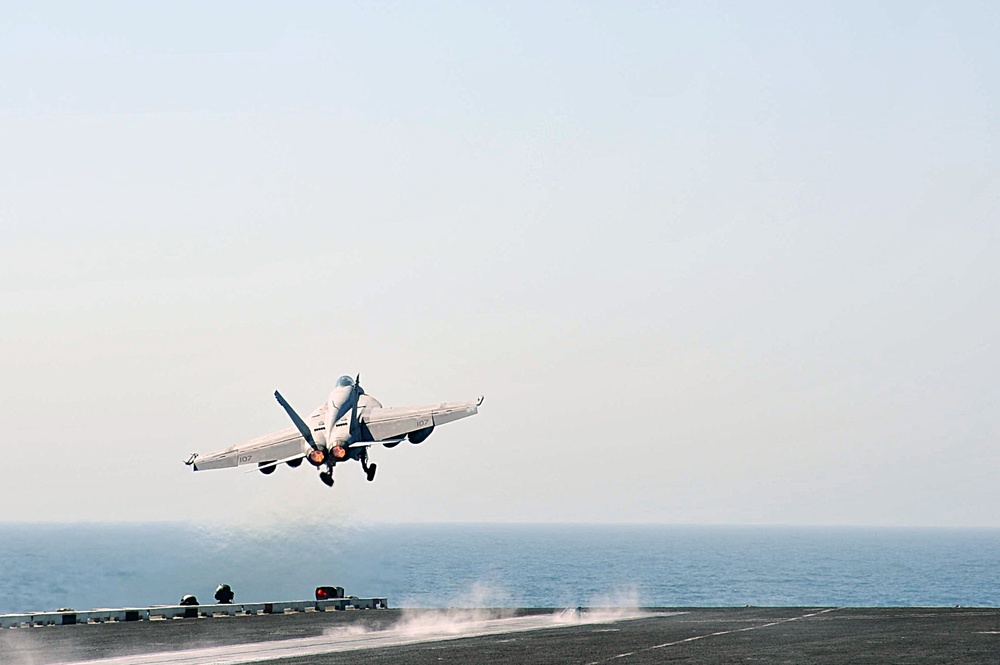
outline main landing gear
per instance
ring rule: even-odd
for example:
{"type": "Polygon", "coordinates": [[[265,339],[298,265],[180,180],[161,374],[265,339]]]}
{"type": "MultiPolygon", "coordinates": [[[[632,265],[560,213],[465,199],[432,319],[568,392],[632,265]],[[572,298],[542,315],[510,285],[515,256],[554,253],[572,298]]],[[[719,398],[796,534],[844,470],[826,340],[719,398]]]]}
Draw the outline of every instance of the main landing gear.
{"type": "Polygon", "coordinates": [[[320,480],[329,487],[332,487],[334,484],[333,473],[331,468],[326,471],[320,472],[319,475],[320,480]]]}
{"type": "Polygon", "coordinates": [[[367,479],[369,482],[373,481],[376,473],[377,465],[373,463],[369,466],[368,461],[367,451],[360,457],[360,463],[361,461],[363,471],[366,473],[367,479]]]}

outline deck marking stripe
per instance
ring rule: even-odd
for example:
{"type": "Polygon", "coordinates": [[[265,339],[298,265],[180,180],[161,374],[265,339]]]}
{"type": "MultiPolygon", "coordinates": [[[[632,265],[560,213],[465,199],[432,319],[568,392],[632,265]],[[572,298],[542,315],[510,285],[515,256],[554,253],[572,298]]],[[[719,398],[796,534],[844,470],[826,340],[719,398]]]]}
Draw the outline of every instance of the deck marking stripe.
{"type": "Polygon", "coordinates": [[[736,629],[705,634],[670,642],[652,646],[626,653],[616,655],[601,661],[592,661],[585,665],[598,665],[603,662],[609,662],[613,660],[624,658],[640,652],[650,651],[691,642],[707,638],[761,629],[771,627],[785,623],[817,616],[825,613],[834,611],[841,608],[829,608],[803,615],[759,625],[736,629]]]}

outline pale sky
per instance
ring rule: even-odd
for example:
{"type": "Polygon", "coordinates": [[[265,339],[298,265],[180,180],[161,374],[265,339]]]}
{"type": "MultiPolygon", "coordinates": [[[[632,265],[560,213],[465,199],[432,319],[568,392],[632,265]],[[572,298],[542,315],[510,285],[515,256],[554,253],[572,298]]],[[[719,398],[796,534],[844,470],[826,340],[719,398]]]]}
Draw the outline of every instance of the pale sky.
{"type": "Polygon", "coordinates": [[[258,523],[295,518],[357,521],[607,522],[1000,526],[1000,6],[995,3],[573,2],[558,3],[6,2],[0,16],[0,521],[198,520],[258,523]],[[310,468],[192,473],[181,461],[288,426],[273,390],[306,413],[323,400],[338,375],[360,373],[366,390],[388,406],[486,398],[479,416],[440,428],[423,445],[374,450],[379,477],[369,485],[357,464],[338,467],[336,488],[325,488],[310,468]]]}

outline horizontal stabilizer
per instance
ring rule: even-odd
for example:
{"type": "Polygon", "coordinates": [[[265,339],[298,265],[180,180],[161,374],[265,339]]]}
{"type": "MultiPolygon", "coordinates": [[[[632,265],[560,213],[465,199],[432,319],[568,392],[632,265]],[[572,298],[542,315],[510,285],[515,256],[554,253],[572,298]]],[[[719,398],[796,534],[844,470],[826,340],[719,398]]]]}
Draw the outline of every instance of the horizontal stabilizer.
{"type": "Polygon", "coordinates": [[[390,445],[398,443],[404,440],[404,438],[398,438],[394,439],[391,439],[379,441],[358,441],[348,444],[346,448],[350,449],[380,445],[390,445]]]}
{"type": "Polygon", "coordinates": [[[249,469],[244,473],[249,473],[263,469],[274,467],[280,464],[298,459],[302,459],[306,457],[306,453],[301,453],[278,460],[259,465],[258,467],[249,469]]]}

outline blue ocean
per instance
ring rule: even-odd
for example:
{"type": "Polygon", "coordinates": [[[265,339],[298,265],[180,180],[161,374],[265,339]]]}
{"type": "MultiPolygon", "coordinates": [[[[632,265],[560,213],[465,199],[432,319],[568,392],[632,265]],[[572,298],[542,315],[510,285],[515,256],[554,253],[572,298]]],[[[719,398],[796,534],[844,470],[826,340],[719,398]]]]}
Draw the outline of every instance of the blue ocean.
{"type": "Polygon", "coordinates": [[[262,528],[164,524],[11,524],[0,524],[0,613],[177,603],[183,594],[193,593],[203,602],[210,602],[217,583],[231,584],[238,602],[309,599],[317,585],[338,585],[357,596],[386,596],[393,607],[740,606],[1000,606],[1000,529],[977,529],[449,524],[350,526],[315,524],[262,528]]]}

